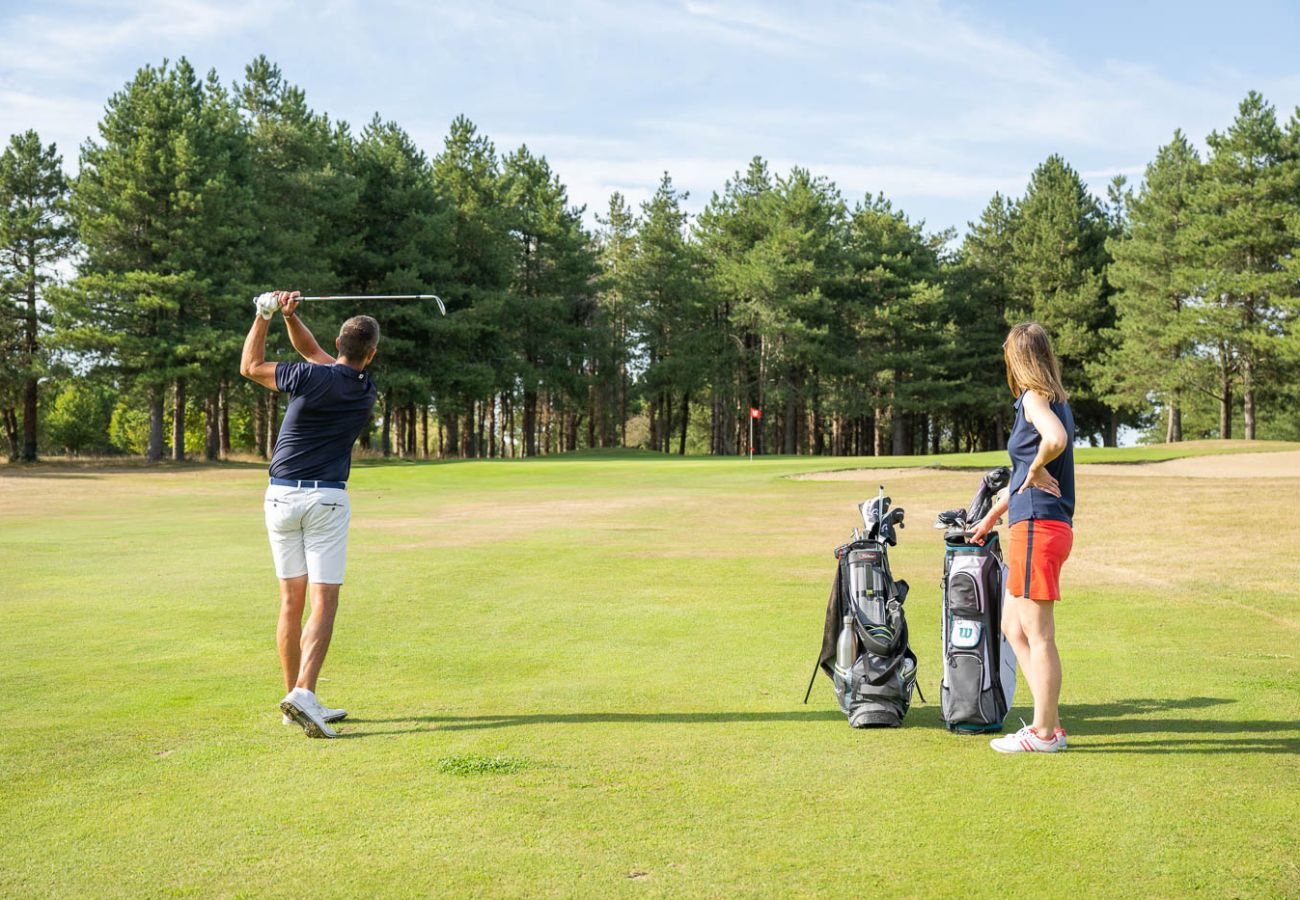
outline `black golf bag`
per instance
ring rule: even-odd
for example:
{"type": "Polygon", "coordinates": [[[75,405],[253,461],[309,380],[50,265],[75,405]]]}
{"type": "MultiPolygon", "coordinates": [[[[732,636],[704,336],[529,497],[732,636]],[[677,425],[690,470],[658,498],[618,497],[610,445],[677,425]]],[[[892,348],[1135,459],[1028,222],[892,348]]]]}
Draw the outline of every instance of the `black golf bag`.
{"type": "Polygon", "coordinates": [[[942,717],[949,730],[965,733],[999,731],[1013,701],[1016,684],[1015,654],[1000,629],[1005,583],[1005,571],[997,532],[990,532],[983,545],[968,542],[969,529],[988,513],[996,493],[1009,482],[1010,471],[1002,467],[986,474],[969,508],[941,513],[934,526],[946,529],[944,562],[942,643],[944,665],[940,696],[942,717]]]}
{"type": "Polygon", "coordinates": [[[903,607],[909,584],[893,580],[888,561],[888,547],[896,544],[895,526],[902,527],[903,509],[888,511],[889,498],[882,496],[861,505],[866,533],[855,531],[853,540],[836,549],[837,567],[827,606],[822,645],[805,704],[819,668],[831,678],[838,703],[853,727],[899,727],[909,708],[916,683],[917,660],[909,645],[907,626],[903,607]]]}

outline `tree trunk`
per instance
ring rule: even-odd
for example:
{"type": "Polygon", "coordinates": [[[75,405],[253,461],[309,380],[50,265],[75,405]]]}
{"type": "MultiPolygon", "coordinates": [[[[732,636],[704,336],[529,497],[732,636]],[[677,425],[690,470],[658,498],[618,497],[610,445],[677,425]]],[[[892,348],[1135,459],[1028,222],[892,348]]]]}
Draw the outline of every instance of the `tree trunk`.
{"type": "Polygon", "coordinates": [[[8,444],[8,458],[10,462],[18,461],[21,451],[18,423],[16,413],[13,407],[4,407],[1,415],[8,444]]]}
{"type": "Polygon", "coordinates": [[[663,415],[663,424],[659,424],[659,439],[663,444],[654,448],[661,453],[672,453],[672,391],[663,390],[663,406],[659,408],[663,415]]]}
{"type": "Polygon", "coordinates": [[[381,437],[381,448],[382,456],[386,458],[390,457],[392,452],[392,428],[394,413],[391,388],[384,396],[383,407],[383,423],[381,437]]]}
{"type": "Polygon", "coordinates": [[[30,375],[25,379],[23,391],[23,417],[21,459],[27,462],[35,462],[37,458],[38,393],[38,383],[34,375],[30,375]]]}
{"type": "Polygon", "coordinates": [[[523,423],[524,441],[524,457],[535,457],[538,451],[537,440],[537,415],[538,397],[535,390],[525,388],[524,395],[523,423]]]}
{"type": "Polygon", "coordinates": [[[428,460],[429,456],[429,409],[427,403],[421,406],[421,421],[422,459],[428,460]]]}
{"type": "Polygon", "coordinates": [[[478,426],[475,453],[475,458],[484,458],[486,455],[486,436],[485,431],[487,420],[486,401],[480,401],[480,409],[478,415],[478,426]]]}
{"type": "Polygon", "coordinates": [[[1230,372],[1221,366],[1221,385],[1219,434],[1220,438],[1226,440],[1232,438],[1232,385],[1230,372]]]}
{"type": "Polygon", "coordinates": [[[266,409],[263,395],[260,392],[254,395],[253,411],[255,452],[260,459],[267,459],[267,440],[266,409]]]}
{"type": "Polygon", "coordinates": [[[224,379],[219,382],[218,394],[219,420],[218,426],[219,430],[219,456],[224,459],[229,457],[231,452],[231,442],[229,416],[229,388],[227,383],[224,379]]]}
{"type": "Polygon", "coordinates": [[[1171,400],[1169,406],[1166,439],[1167,443],[1182,442],[1181,415],[1181,409],[1177,398],[1176,397],[1171,400]]]}
{"type": "Polygon", "coordinates": [[[552,452],[552,430],[551,426],[552,412],[549,393],[541,398],[542,409],[541,412],[541,418],[543,449],[544,455],[550,455],[552,452]]]}
{"type": "Polygon", "coordinates": [[[518,452],[515,427],[515,406],[512,395],[502,394],[503,415],[505,423],[502,433],[502,457],[516,458],[518,452]]]}
{"type": "Polygon", "coordinates": [[[786,455],[794,455],[796,451],[797,433],[797,400],[792,389],[786,400],[783,421],[782,452],[786,455]]]}
{"type": "Polygon", "coordinates": [[[1117,447],[1118,440],[1119,418],[1118,410],[1111,410],[1106,432],[1104,439],[1104,446],[1109,447],[1117,447]]]}
{"type": "Polygon", "coordinates": [[[628,375],[626,363],[620,362],[620,398],[619,402],[620,416],[619,432],[620,436],[620,446],[627,447],[627,423],[629,410],[628,387],[628,375]]]}
{"type": "Polygon", "coordinates": [[[31,277],[27,279],[26,313],[24,317],[24,347],[23,362],[27,372],[23,388],[23,431],[21,457],[23,461],[34,462],[37,458],[38,406],[38,381],[34,370],[38,345],[38,320],[35,275],[36,263],[34,258],[29,255],[31,277]]]}
{"type": "Polygon", "coordinates": [[[444,444],[440,449],[440,455],[444,457],[455,457],[459,455],[459,442],[458,417],[454,412],[443,417],[446,431],[444,444]]]}
{"type": "Polygon", "coordinates": [[[205,460],[214,461],[220,457],[220,417],[217,398],[215,394],[209,394],[204,400],[205,432],[205,460]]]}
{"type": "Polygon", "coordinates": [[[1253,382],[1253,361],[1247,358],[1242,360],[1242,390],[1244,421],[1244,439],[1249,440],[1256,440],[1256,417],[1255,394],[1253,382]]]}
{"type": "Polygon", "coordinates": [[[679,456],[684,456],[685,454],[688,428],[689,424],[689,392],[683,392],[682,397],[682,420],[679,447],[679,456]]]}
{"type": "Polygon", "coordinates": [[[163,452],[164,408],[163,389],[161,385],[152,385],[149,390],[150,431],[146,451],[146,459],[150,462],[157,462],[161,460],[163,452]]]}
{"type": "Polygon", "coordinates": [[[174,384],[173,428],[172,433],[172,457],[174,461],[184,461],[186,452],[185,441],[186,407],[186,399],[185,382],[184,378],[177,378],[174,384]]]}

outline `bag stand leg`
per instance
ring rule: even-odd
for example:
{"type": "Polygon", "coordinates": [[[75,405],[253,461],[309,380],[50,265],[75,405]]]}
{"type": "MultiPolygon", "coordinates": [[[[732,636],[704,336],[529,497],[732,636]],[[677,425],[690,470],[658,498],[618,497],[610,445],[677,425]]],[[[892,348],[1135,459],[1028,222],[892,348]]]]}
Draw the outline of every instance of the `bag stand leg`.
{"type": "Polygon", "coordinates": [[[810,696],[811,690],[816,678],[817,673],[820,667],[820,660],[815,665],[803,703],[806,705],[810,696]]]}

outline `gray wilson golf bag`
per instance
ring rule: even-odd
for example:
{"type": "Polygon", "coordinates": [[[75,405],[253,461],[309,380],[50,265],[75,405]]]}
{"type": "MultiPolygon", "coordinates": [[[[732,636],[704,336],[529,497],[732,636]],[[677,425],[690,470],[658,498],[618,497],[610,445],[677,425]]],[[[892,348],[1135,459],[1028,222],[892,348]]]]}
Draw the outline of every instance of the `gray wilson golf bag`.
{"type": "Polygon", "coordinates": [[[917,659],[910,647],[903,606],[908,592],[908,583],[892,579],[888,559],[888,547],[896,544],[896,528],[903,527],[904,510],[891,510],[882,488],[879,496],[860,505],[866,532],[855,529],[852,540],[836,549],[837,567],[827,606],[822,646],[804,702],[808,699],[819,668],[831,678],[839,705],[853,727],[899,727],[909,708],[916,683],[917,659]]]}
{"type": "Polygon", "coordinates": [[[1015,654],[1000,629],[1005,580],[1005,571],[997,532],[990,532],[982,546],[968,541],[970,529],[989,512],[996,492],[1008,484],[1010,473],[1005,467],[986,473],[969,507],[940,513],[934,527],[945,529],[942,625],[944,666],[940,692],[942,718],[949,730],[962,733],[980,733],[1000,730],[1013,699],[1016,686],[1015,654]]]}

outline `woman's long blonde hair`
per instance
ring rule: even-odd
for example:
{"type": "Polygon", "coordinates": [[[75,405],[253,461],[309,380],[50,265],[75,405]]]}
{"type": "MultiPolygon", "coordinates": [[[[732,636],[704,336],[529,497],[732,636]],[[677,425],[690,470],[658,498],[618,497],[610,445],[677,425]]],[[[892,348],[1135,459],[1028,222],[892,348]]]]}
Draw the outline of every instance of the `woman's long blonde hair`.
{"type": "Polygon", "coordinates": [[[1061,382],[1059,363],[1053,351],[1047,332],[1041,325],[1032,322],[1014,325],[1003,344],[1008,383],[1013,396],[1019,397],[1025,390],[1033,390],[1052,402],[1066,402],[1068,396],[1061,382]]]}

